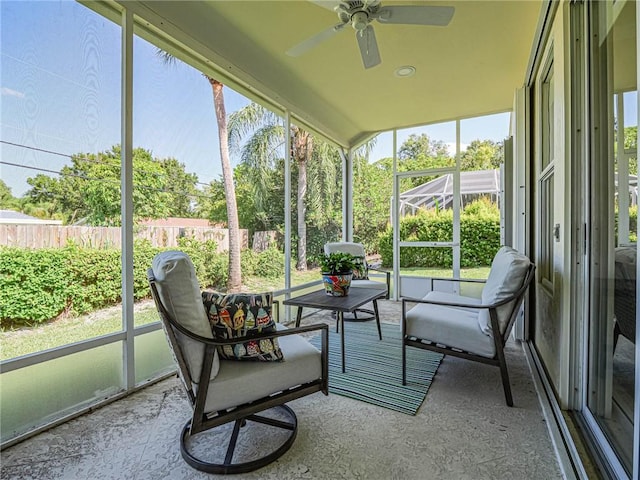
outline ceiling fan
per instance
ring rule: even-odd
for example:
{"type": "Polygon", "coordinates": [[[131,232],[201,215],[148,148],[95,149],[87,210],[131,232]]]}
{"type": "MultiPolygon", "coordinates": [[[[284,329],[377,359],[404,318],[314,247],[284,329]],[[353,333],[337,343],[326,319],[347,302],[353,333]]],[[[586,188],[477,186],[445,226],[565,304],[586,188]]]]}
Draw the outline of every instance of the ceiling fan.
{"type": "Polygon", "coordinates": [[[375,20],[383,24],[404,24],[438,26],[447,26],[453,17],[455,8],[451,6],[405,5],[382,6],[379,0],[362,0],[324,1],[318,0],[313,3],[336,12],[340,20],[339,23],[309,38],[288,50],[286,54],[293,57],[298,57],[322,42],[330,38],[342,30],[347,25],[351,25],[356,33],[356,38],[365,69],[371,68],[381,63],[380,56],[374,30],[371,23],[375,20]]]}

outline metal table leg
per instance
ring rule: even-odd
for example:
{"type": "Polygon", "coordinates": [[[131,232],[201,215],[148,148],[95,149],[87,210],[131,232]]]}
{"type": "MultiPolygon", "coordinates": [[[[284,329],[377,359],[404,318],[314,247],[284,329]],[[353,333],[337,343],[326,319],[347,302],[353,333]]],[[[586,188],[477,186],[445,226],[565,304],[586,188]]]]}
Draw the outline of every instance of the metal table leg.
{"type": "Polygon", "coordinates": [[[380,322],[378,309],[377,300],[373,300],[373,305],[375,318],[379,335],[379,339],[382,340],[381,326],[380,322]]]}
{"type": "Polygon", "coordinates": [[[345,350],[344,327],[344,319],[343,312],[339,311],[338,314],[338,318],[337,320],[340,325],[341,341],[341,345],[342,365],[342,372],[345,373],[345,350]]]}

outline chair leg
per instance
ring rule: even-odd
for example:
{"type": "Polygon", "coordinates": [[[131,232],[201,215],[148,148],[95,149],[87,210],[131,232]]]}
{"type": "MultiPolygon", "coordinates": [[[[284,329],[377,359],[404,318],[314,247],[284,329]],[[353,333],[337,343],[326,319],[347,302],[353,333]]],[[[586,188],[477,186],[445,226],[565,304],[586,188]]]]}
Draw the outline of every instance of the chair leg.
{"type": "Polygon", "coordinates": [[[401,348],[402,350],[401,354],[402,362],[402,385],[406,387],[406,342],[405,344],[406,336],[406,303],[404,300],[402,303],[401,332],[401,340],[402,344],[401,348]]]}
{"type": "Polygon", "coordinates": [[[616,347],[618,342],[619,336],[621,333],[621,331],[619,325],[616,323],[614,327],[614,332],[613,351],[615,352],[616,347]]]}
{"type": "Polygon", "coordinates": [[[504,392],[505,396],[506,404],[511,407],[513,406],[513,400],[510,385],[509,377],[504,352],[502,348],[498,348],[498,357],[502,380],[504,392]]]}
{"type": "Polygon", "coordinates": [[[406,387],[406,345],[404,342],[404,337],[402,340],[402,385],[406,387]]]}

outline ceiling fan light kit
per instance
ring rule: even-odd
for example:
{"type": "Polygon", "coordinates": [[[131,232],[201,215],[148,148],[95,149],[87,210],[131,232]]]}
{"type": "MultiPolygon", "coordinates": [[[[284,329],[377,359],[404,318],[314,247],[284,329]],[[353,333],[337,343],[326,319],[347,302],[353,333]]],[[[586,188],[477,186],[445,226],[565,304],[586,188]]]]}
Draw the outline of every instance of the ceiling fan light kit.
{"type": "MultiPolygon", "coordinates": [[[[375,20],[382,24],[396,24],[434,26],[447,26],[452,19],[455,9],[451,6],[405,5],[382,6],[379,0],[347,0],[336,3],[333,9],[340,19],[340,23],[318,33],[288,50],[287,55],[294,57],[299,56],[341,31],[348,24],[352,26],[356,33],[356,37],[365,70],[382,63],[373,27],[371,23],[375,20]]],[[[398,70],[395,75],[402,76],[411,76],[415,71],[402,75],[397,74],[398,70]]],[[[326,2],[318,2],[317,4],[327,8],[326,2]]]]}

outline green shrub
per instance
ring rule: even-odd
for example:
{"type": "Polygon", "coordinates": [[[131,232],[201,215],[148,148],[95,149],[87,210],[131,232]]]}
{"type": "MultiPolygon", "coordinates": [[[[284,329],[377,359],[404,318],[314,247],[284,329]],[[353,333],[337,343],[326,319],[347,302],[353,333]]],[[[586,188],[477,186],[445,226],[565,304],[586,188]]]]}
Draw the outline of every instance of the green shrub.
{"type": "MultiPolygon", "coordinates": [[[[500,220],[498,207],[485,200],[479,200],[468,205],[463,211],[460,218],[461,250],[461,267],[473,267],[490,265],[492,260],[500,246],[500,220]]],[[[415,215],[403,217],[400,222],[400,241],[412,241],[435,242],[451,241],[453,237],[453,210],[435,211],[437,210],[422,211],[415,215]]],[[[411,267],[449,268],[453,265],[452,249],[447,247],[402,247],[400,251],[400,266],[404,268],[411,267]]],[[[380,234],[378,241],[378,248],[384,266],[391,266],[393,261],[393,230],[389,226],[386,231],[380,234]]]]}
{"type": "MultiPolygon", "coordinates": [[[[97,309],[116,304],[121,301],[121,252],[117,249],[105,249],[83,248],[71,243],[64,248],[35,250],[12,247],[0,247],[0,325],[4,327],[11,325],[31,325],[55,318],[65,311],[74,314],[83,314],[97,309]]],[[[152,247],[148,241],[135,241],[134,246],[134,298],[139,299],[149,297],[150,293],[146,274],[152,259],[161,249],[152,247]]]]}
{"type": "Polygon", "coordinates": [[[255,275],[262,278],[272,279],[284,276],[285,257],[283,252],[274,247],[271,247],[258,254],[259,262],[255,269],[255,275]]]}
{"type": "Polygon", "coordinates": [[[55,317],[68,308],[69,301],[68,296],[70,276],[67,259],[67,252],[63,249],[53,249],[31,250],[9,247],[0,247],[0,321],[3,326],[8,322],[13,323],[32,325],[55,317]]]}
{"type": "Polygon", "coordinates": [[[178,249],[185,252],[191,259],[196,270],[196,274],[201,284],[201,287],[214,288],[218,289],[227,284],[228,272],[228,253],[217,253],[217,243],[212,240],[201,242],[191,237],[183,237],[178,239],[178,249]]]}
{"type": "Polygon", "coordinates": [[[67,291],[69,305],[74,314],[82,314],[106,306],[118,303],[121,299],[121,285],[122,281],[121,268],[121,258],[120,251],[115,249],[82,249],[75,247],[66,248],[70,282],[67,291]]]}

